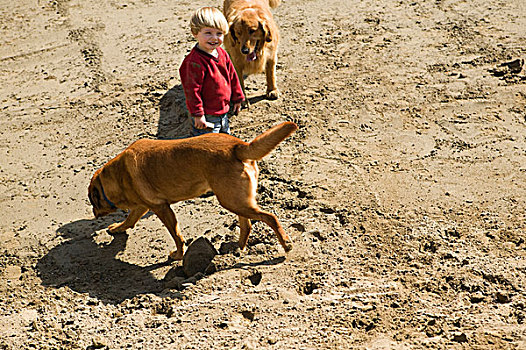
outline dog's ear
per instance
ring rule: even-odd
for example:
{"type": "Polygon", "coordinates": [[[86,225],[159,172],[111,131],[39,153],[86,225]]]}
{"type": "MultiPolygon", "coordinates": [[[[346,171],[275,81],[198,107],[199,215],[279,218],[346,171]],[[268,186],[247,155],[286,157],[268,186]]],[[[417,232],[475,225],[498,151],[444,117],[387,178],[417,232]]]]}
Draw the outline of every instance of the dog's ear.
{"type": "Polygon", "coordinates": [[[259,23],[263,31],[266,43],[267,42],[271,42],[272,40],[272,38],[271,31],[266,21],[262,21],[259,23]]]}
{"type": "Polygon", "coordinates": [[[88,197],[91,205],[96,209],[100,209],[101,207],[101,200],[102,198],[100,188],[99,190],[100,185],[100,181],[99,177],[101,172],[102,172],[102,168],[101,168],[96,171],[91,180],[88,189],[88,197]]]}
{"type": "Polygon", "coordinates": [[[88,194],[89,200],[91,204],[95,209],[99,209],[100,207],[100,202],[101,198],[99,190],[95,187],[92,187],[88,194]]]}
{"type": "Polygon", "coordinates": [[[232,38],[235,44],[236,42],[237,44],[237,38],[235,34],[235,28],[234,30],[236,22],[235,21],[231,23],[229,27],[229,33],[232,38]]]}

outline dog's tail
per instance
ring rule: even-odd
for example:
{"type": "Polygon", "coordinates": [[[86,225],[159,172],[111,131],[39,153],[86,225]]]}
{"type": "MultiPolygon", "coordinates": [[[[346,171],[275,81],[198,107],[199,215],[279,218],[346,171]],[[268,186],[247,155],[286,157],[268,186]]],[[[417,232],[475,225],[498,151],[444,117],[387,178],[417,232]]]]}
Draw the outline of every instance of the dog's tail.
{"type": "Polygon", "coordinates": [[[292,122],[284,122],[273,127],[257,137],[251,142],[238,145],[235,150],[235,154],[238,159],[242,161],[251,160],[260,160],[274,149],[277,145],[294,132],[298,128],[296,124],[292,122]]]}
{"type": "Polygon", "coordinates": [[[269,0],[269,6],[274,9],[275,8],[279,6],[281,2],[281,0],[269,0]]]}

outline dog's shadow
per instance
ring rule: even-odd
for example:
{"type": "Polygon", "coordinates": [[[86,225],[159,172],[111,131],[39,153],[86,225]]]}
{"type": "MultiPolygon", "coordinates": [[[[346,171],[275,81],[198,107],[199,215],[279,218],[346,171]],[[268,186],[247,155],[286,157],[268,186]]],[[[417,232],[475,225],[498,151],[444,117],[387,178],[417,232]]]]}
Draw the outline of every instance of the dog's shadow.
{"type": "MultiPolygon", "coordinates": [[[[37,262],[36,268],[43,285],[49,287],[58,288],[66,286],[79,293],[86,293],[91,297],[108,304],[118,304],[126,300],[142,294],[153,294],[161,296],[169,296],[176,291],[165,290],[166,282],[175,276],[181,276],[182,267],[180,262],[171,262],[167,258],[157,263],[145,266],[141,266],[123,261],[118,258],[118,253],[125,250],[128,237],[128,233],[123,233],[112,236],[109,242],[97,243],[94,239],[98,232],[105,229],[111,223],[124,220],[126,213],[119,212],[103,218],[90,220],[85,219],[66,224],[58,229],[57,233],[64,241],[52,249],[37,262]],[[166,266],[170,266],[163,279],[156,278],[151,272],[166,266]]],[[[254,263],[237,262],[232,265],[221,270],[280,264],[285,258],[275,258],[254,263]]],[[[131,229],[129,234],[134,234],[131,229]]]]}
{"type": "Polygon", "coordinates": [[[267,100],[267,98],[266,94],[261,94],[263,95],[253,96],[248,98],[250,105],[254,105],[260,102],[260,101],[267,100]]]}
{"type": "Polygon", "coordinates": [[[161,292],[163,288],[163,282],[152,276],[151,271],[169,264],[168,260],[148,266],[140,266],[128,263],[118,259],[117,254],[125,249],[128,238],[126,233],[114,235],[109,243],[97,244],[93,238],[96,232],[102,230],[113,222],[120,221],[125,218],[122,213],[110,215],[103,219],[79,220],[60,227],[57,232],[65,241],[53,248],[37,262],[37,270],[44,286],[59,288],[65,286],[79,293],[85,293],[106,303],[117,303],[140,294],[161,292]]]}

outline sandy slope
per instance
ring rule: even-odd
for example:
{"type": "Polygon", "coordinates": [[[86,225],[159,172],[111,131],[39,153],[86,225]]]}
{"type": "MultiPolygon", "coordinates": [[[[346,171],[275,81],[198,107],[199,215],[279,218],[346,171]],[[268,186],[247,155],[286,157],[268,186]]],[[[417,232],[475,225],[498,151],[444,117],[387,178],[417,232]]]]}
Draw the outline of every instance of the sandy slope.
{"type": "MultiPolygon", "coordinates": [[[[220,1],[203,2],[152,0],[95,1],[2,1],[0,7],[0,226],[0,349],[222,349],[424,349],[518,349],[526,347],[526,215],[526,72],[502,64],[526,57],[526,6],[522,0],[366,0],[284,0],[274,13],[282,34],[277,80],[283,96],[277,101],[266,101],[263,75],[246,80],[253,106],[231,121],[235,135],[248,141],[269,126],[288,119],[297,122],[301,129],[261,163],[260,204],[278,215],[295,243],[294,250],[286,256],[267,226],[256,223],[247,252],[218,255],[218,270],[181,290],[174,288],[180,264],[165,260],[174,243],[156,216],[147,214],[129,234],[110,237],[104,227],[124,217],[122,213],[98,220],[92,218],[86,188],[93,172],[137,138],[177,138],[187,133],[178,66],[194,42],[186,23],[192,11],[199,5],[222,6],[220,1]]],[[[187,240],[205,236],[217,246],[237,239],[236,217],[221,208],[212,196],[173,205],[187,240]]]]}

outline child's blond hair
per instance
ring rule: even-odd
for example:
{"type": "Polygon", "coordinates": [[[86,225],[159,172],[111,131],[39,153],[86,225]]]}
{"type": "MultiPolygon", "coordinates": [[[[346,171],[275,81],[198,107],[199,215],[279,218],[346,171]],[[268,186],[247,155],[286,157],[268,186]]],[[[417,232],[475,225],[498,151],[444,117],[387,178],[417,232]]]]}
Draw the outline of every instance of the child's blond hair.
{"type": "Polygon", "coordinates": [[[199,32],[202,28],[207,27],[218,29],[223,31],[226,36],[228,29],[228,24],[226,19],[221,11],[216,8],[212,7],[203,7],[195,11],[190,21],[191,32],[195,35],[199,32]]]}

